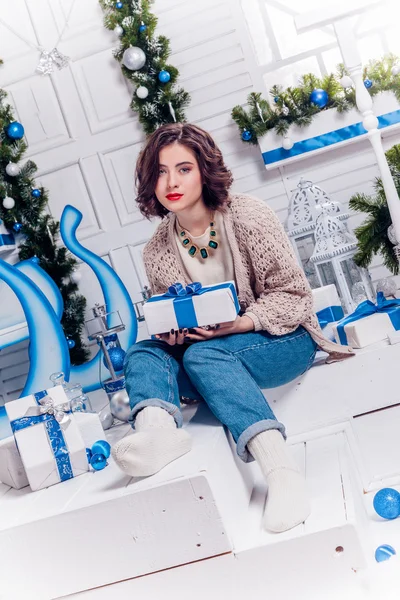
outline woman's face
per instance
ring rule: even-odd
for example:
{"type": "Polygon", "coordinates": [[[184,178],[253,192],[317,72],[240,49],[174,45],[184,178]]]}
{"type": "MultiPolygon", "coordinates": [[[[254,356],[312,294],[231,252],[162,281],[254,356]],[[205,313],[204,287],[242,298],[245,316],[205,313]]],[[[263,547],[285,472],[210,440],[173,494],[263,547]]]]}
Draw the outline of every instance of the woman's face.
{"type": "Polygon", "coordinates": [[[159,174],[155,192],[158,201],[169,211],[178,213],[188,208],[192,207],[199,202],[203,203],[202,192],[202,179],[197,160],[193,152],[185,146],[178,143],[174,143],[161,149],[159,156],[159,174]]]}

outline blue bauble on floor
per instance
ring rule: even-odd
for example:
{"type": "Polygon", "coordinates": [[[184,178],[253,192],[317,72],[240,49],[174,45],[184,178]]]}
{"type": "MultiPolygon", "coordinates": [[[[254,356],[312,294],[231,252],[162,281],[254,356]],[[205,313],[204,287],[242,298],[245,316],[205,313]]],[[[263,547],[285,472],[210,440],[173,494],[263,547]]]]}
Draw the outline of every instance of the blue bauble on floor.
{"type": "Polygon", "coordinates": [[[396,490],[392,488],[383,488],[376,493],[374,497],[373,504],[375,510],[380,517],[387,519],[393,519],[397,518],[400,514],[400,493],[396,490]]]}

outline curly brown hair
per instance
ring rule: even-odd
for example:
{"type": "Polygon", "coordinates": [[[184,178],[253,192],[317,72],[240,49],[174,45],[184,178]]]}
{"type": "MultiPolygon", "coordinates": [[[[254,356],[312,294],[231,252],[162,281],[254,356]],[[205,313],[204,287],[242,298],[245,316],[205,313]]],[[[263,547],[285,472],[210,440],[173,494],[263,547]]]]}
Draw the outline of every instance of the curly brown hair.
{"type": "Polygon", "coordinates": [[[165,217],[169,212],[158,200],[155,194],[155,190],[159,174],[159,153],[162,148],[176,142],[185,146],[193,152],[198,162],[203,184],[203,198],[206,206],[213,210],[220,209],[228,202],[229,190],[233,181],[232,174],[225,164],[220,150],[209,133],[195,125],[184,123],[173,123],[161,126],[148,138],[145,146],[140,153],[136,165],[135,179],[137,191],[137,201],[141,213],[148,218],[155,216],[165,217]]]}

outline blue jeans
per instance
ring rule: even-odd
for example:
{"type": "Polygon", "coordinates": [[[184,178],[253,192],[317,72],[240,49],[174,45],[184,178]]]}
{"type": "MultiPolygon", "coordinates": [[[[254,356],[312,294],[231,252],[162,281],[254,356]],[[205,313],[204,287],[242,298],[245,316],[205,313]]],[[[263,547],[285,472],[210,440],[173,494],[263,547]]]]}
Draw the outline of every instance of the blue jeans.
{"type": "Polygon", "coordinates": [[[316,344],[304,328],[300,326],[295,332],[281,336],[273,336],[264,331],[230,335],[190,344],[170,346],[162,340],[146,340],[138,342],[130,348],[125,359],[126,386],[132,410],[130,421],[133,425],[137,412],[147,406],[156,406],[164,408],[174,417],[178,427],[182,426],[183,419],[180,409],[180,396],[194,399],[203,399],[214,414],[230,431],[237,445],[237,453],[245,463],[253,460],[247,449],[247,443],[260,432],[271,429],[278,429],[286,438],[284,425],[277,421],[260,388],[273,388],[288,383],[306,371],[312,364],[316,351],[316,344]]]}

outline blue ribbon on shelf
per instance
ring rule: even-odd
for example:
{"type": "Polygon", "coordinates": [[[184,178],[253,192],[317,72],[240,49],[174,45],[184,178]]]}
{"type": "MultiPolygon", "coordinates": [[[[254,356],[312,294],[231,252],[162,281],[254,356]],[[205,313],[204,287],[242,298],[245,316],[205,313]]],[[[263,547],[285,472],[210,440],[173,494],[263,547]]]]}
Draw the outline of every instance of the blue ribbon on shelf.
{"type": "Polygon", "coordinates": [[[337,330],[341,344],[345,345],[347,344],[347,340],[344,328],[348,323],[354,322],[368,316],[378,313],[387,313],[395,330],[400,330],[400,324],[400,299],[387,300],[382,292],[378,292],[376,301],[376,305],[368,299],[359,304],[354,312],[343,319],[338,323],[337,330]]]}
{"type": "MultiPolygon", "coordinates": [[[[367,133],[361,121],[348,126],[311,138],[297,142],[293,146],[289,151],[282,148],[278,148],[262,153],[264,163],[267,165],[292,157],[330,146],[344,141],[358,137],[367,133]]],[[[396,124],[400,122],[400,110],[396,110],[377,117],[379,122],[378,129],[382,129],[396,124]]]]}
{"type": "Polygon", "coordinates": [[[11,234],[0,234],[0,246],[14,245],[15,244],[15,240],[13,235],[11,234]]]}
{"type": "Polygon", "coordinates": [[[342,306],[333,305],[320,310],[316,313],[320,326],[322,329],[328,325],[328,323],[335,322],[343,318],[344,316],[344,312],[342,306]]]}
{"type": "Polygon", "coordinates": [[[228,282],[212,286],[203,287],[200,282],[194,282],[185,287],[179,282],[169,287],[165,294],[151,297],[147,302],[157,302],[173,298],[173,305],[177,321],[179,328],[190,328],[198,326],[198,322],[193,303],[193,297],[198,296],[213,291],[221,289],[228,289],[231,291],[237,313],[241,310],[236,293],[234,283],[228,282]]]}
{"type": "MultiPolygon", "coordinates": [[[[57,411],[66,414],[70,412],[69,410],[60,410],[58,404],[55,408],[56,415],[54,412],[43,412],[43,414],[38,414],[29,416],[25,416],[11,421],[10,425],[13,433],[44,422],[49,443],[55,459],[60,479],[60,481],[64,481],[73,478],[72,466],[70,461],[68,448],[66,444],[62,429],[59,422],[56,417],[57,411]]],[[[39,408],[44,409],[46,405],[39,402],[48,395],[46,390],[33,394],[39,408]]],[[[50,404],[47,405],[50,409],[50,404]]]]}

